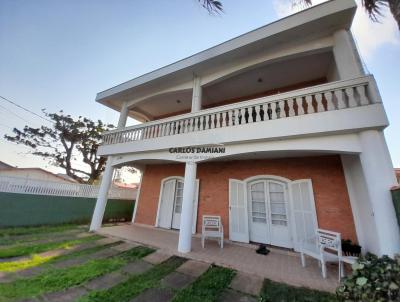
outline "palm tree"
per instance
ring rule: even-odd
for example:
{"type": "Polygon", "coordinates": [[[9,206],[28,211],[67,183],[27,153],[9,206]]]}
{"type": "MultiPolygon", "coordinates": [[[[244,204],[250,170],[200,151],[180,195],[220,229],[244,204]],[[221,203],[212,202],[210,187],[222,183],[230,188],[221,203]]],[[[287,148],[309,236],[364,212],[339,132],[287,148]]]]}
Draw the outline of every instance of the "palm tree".
{"type": "MultiPolygon", "coordinates": [[[[371,19],[375,22],[379,22],[379,19],[382,15],[381,11],[383,7],[387,7],[388,6],[393,16],[397,23],[400,31],[400,0],[361,0],[363,6],[369,15],[371,19]]],[[[211,14],[219,13],[223,11],[223,6],[221,2],[217,0],[198,0],[205,9],[211,14]]],[[[312,4],[312,0],[292,0],[294,5],[303,5],[308,6],[312,4]]]]}

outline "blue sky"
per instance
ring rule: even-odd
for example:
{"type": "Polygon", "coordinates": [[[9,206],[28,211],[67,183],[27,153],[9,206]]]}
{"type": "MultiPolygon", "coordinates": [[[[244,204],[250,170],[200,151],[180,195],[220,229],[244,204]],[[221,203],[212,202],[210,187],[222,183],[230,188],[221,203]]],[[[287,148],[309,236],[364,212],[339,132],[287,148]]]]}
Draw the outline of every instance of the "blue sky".
{"type": "MultiPolygon", "coordinates": [[[[15,0],[0,0],[0,94],[36,112],[44,108],[51,112],[61,110],[72,115],[80,115],[113,123],[117,122],[118,117],[116,113],[94,101],[96,93],[137,76],[180,59],[271,22],[294,11],[286,0],[222,1],[226,12],[218,16],[211,16],[194,0],[150,1],[110,0],[37,0],[33,1],[15,0]]],[[[398,117],[400,110],[400,101],[398,97],[398,71],[400,67],[400,36],[389,14],[382,24],[373,24],[361,11],[356,18],[353,30],[368,70],[376,77],[391,124],[385,133],[395,166],[400,166],[400,121],[398,117]]],[[[0,100],[0,133],[1,137],[13,127],[23,127],[27,121],[34,126],[38,126],[44,121],[0,100]]],[[[32,166],[51,167],[41,160],[25,154],[26,149],[0,139],[0,159],[19,166],[32,166]]]]}

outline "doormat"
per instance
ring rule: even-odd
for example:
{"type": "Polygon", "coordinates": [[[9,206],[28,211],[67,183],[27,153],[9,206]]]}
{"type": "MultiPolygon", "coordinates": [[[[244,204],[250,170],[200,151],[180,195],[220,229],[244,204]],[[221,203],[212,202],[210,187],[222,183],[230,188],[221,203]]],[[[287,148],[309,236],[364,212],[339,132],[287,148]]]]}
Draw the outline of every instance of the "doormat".
{"type": "Polygon", "coordinates": [[[264,255],[268,255],[270,252],[265,245],[260,245],[258,249],[257,248],[256,253],[264,255]]]}

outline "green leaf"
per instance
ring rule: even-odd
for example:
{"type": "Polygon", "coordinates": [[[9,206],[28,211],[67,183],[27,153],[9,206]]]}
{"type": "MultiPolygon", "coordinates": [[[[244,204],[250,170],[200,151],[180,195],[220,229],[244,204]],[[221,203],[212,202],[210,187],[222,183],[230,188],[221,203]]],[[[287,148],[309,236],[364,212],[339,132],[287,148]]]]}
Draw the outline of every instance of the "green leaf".
{"type": "Polygon", "coordinates": [[[359,277],[358,279],[357,277],[356,284],[360,286],[364,286],[368,281],[368,279],[364,277],[359,277]]]}

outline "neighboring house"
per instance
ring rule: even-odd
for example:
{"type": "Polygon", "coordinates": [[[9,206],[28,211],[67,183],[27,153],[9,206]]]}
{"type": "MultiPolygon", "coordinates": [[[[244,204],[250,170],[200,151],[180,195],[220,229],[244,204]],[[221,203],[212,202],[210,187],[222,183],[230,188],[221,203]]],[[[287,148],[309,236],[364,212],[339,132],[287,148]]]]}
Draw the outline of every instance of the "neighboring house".
{"type": "Polygon", "coordinates": [[[396,180],[383,131],[389,124],[375,79],[364,70],[350,30],[356,7],[355,1],[337,0],[324,3],[262,27],[179,61],[99,93],[95,101],[121,112],[117,129],[104,134],[104,141],[98,150],[99,154],[108,158],[95,211],[92,219],[91,230],[99,229],[106,202],[106,193],[112,179],[113,169],[128,164],[142,171],[142,177],[139,195],[133,219],[134,223],[179,230],[179,252],[190,252],[192,232],[201,232],[202,215],[221,215],[227,239],[240,242],[255,242],[298,250],[301,244],[315,234],[316,227],[340,232],[343,239],[351,239],[360,243],[364,251],[392,255],[400,250],[400,236],[390,192],[396,180]],[[144,123],[125,128],[128,115],[144,123]]]}
{"type": "Polygon", "coordinates": [[[400,185],[400,168],[395,168],[395,172],[398,184],[400,185]]]}
{"type": "Polygon", "coordinates": [[[13,167],[9,168],[0,168],[0,177],[4,176],[9,177],[26,178],[32,180],[49,181],[53,182],[68,183],[76,183],[75,181],[52,173],[43,169],[39,168],[20,168],[13,167]]]}

